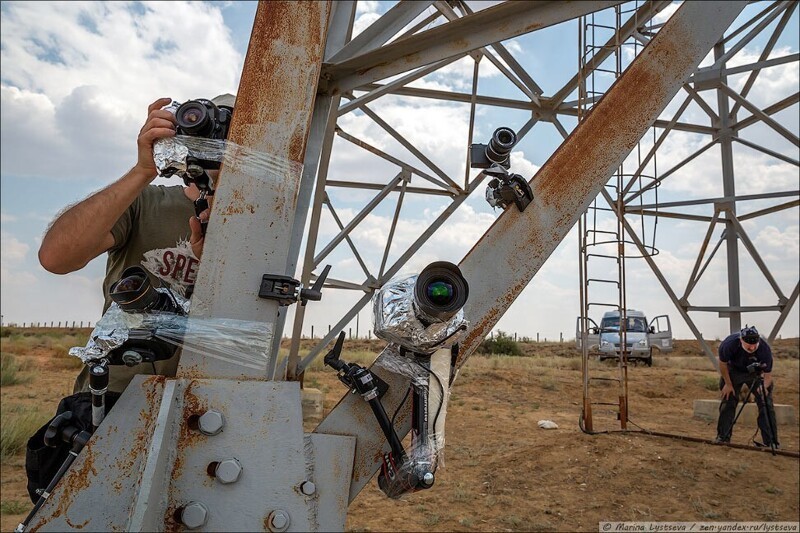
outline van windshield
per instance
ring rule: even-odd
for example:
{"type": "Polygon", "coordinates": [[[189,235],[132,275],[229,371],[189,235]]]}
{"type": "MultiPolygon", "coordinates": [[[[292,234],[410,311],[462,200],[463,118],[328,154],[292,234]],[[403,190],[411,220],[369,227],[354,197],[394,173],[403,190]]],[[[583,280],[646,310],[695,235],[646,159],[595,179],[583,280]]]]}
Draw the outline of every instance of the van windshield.
{"type": "MultiPolygon", "coordinates": [[[[646,332],[646,319],[639,317],[628,317],[626,322],[627,326],[626,330],[630,332],[646,332]]],[[[619,317],[608,317],[601,320],[601,329],[615,331],[619,329],[619,317]]]]}

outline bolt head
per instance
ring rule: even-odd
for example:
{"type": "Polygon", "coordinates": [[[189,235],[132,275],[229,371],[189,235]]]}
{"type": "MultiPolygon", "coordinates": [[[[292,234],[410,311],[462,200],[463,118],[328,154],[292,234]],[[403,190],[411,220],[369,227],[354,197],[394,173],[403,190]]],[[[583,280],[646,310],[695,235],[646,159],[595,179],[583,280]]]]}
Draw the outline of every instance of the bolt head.
{"type": "Polygon", "coordinates": [[[201,502],[192,501],[185,505],[181,513],[181,521],[186,528],[191,529],[195,529],[203,526],[207,522],[208,514],[208,508],[201,502]]]}
{"type": "Polygon", "coordinates": [[[215,473],[216,478],[220,483],[227,484],[236,482],[241,475],[243,468],[240,462],[235,458],[230,458],[219,462],[216,468],[215,473]]]}
{"type": "Polygon", "coordinates": [[[281,510],[276,510],[271,512],[269,516],[268,527],[270,531],[278,533],[285,531],[288,529],[290,522],[289,515],[285,511],[281,510]]]}
{"type": "Polygon", "coordinates": [[[306,481],[302,483],[300,487],[303,494],[309,496],[313,495],[316,491],[316,488],[314,483],[310,481],[306,481]]]}
{"type": "Polygon", "coordinates": [[[425,485],[429,487],[433,485],[434,481],[434,474],[429,472],[428,472],[423,475],[423,482],[425,485]]]}
{"type": "Polygon", "coordinates": [[[209,410],[199,417],[198,426],[199,431],[205,435],[211,436],[216,435],[221,432],[225,423],[223,413],[213,410],[209,410]]]}

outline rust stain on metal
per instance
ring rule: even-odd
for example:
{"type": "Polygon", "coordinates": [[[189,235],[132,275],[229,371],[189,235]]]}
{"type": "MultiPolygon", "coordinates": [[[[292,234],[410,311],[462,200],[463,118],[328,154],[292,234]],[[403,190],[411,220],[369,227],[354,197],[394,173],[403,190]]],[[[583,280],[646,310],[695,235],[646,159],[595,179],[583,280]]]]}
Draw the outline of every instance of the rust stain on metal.
{"type": "Polygon", "coordinates": [[[187,449],[196,445],[202,438],[202,434],[198,431],[191,429],[188,423],[188,418],[193,415],[200,415],[207,410],[206,404],[193,393],[192,389],[198,384],[197,380],[191,380],[187,386],[183,396],[184,403],[183,408],[184,417],[180,422],[180,433],[177,442],[177,451],[171,477],[174,480],[178,478],[183,474],[184,458],[187,453],[187,449]]]}
{"type": "Polygon", "coordinates": [[[91,518],[86,519],[86,520],[81,523],[74,523],[66,516],[65,515],[65,520],[66,522],[71,528],[80,530],[90,523],[91,519],[91,518]]]}
{"type": "Polygon", "coordinates": [[[65,515],[71,506],[74,498],[79,492],[87,488],[91,482],[91,477],[97,477],[97,471],[94,466],[94,459],[93,444],[91,441],[84,448],[81,453],[82,462],[79,468],[72,468],[57,486],[57,490],[61,493],[58,499],[58,505],[56,509],[47,521],[40,523],[39,527],[60,516],[65,515]]]}
{"type": "Polygon", "coordinates": [[[139,413],[139,423],[137,432],[132,440],[133,446],[127,453],[121,454],[115,465],[119,470],[119,474],[112,483],[112,489],[120,494],[124,487],[124,481],[130,478],[133,473],[133,467],[137,465],[144,447],[149,441],[153,432],[153,428],[158,411],[163,392],[163,385],[166,380],[166,376],[152,376],[145,379],[141,385],[146,405],[139,413]]]}
{"type": "Polygon", "coordinates": [[[330,7],[330,3],[312,2],[275,1],[259,3],[238,92],[236,111],[232,125],[231,139],[239,145],[251,147],[301,163],[305,152],[308,124],[298,124],[298,117],[306,115],[309,122],[311,114],[306,112],[315,97],[330,7]],[[264,137],[276,124],[282,124],[282,130],[296,128],[296,133],[264,137]],[[264,98],[264,94],[271,95],[291,94],[289,98],[284,97],[264,98]],[[290,78],[294,89],[286,88],[290,78]]]}

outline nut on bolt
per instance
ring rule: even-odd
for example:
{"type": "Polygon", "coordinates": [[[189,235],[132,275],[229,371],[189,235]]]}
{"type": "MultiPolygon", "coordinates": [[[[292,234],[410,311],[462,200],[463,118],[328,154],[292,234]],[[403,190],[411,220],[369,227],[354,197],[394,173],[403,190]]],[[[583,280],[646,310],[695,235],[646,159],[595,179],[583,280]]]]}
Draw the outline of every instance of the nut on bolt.
{"type": "Polygon", "coordinates": [[[236,482],[241,475],[243,468],[240,462],[235,458],[228,458],[217,463],[215,471],[215,477],[220,483],[227,484],[236,482]]]}
{"type": "Polygon", "coordinates": [[[198,421],[198,428],[200,432],[208,436],[218,435],[222,430],[225,424],[224,417],[222,413],[214,410],[210,410],[201,415],[198,421]]]}
{"type": "Polygon", "coordinates": [[[187,529],[196,529],[201,527],[206,524],[208,517],[208,508],[203,503],[195,501],[191,501],[180,509],[180,520],[187,529]]]}
{"type": "Polygon", "coordinates": [[[317,491],[314,483],[310,481],[303,481],[300,486],[301,491],[304,495],[309,496],[313,495],[317,491]]]}
{"type": "Polygon", "coordinates": [[[272,532],[279,533],[287,530],[290,524],[290,519],[288,514],[282,510],[275,510],[270,513],[267,521],[268,529],[272,532]]]}

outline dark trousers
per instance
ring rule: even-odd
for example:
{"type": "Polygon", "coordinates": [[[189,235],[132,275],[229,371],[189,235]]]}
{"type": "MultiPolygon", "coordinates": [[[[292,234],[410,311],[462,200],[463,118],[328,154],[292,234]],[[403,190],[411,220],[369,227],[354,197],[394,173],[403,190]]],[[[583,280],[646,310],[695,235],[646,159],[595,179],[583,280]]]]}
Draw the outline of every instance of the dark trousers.
{"type": "MultiPolygon", "coordinates": [[[[717,431],[718,439],[725,441],[730,441],[735,416],[741,390],[743,385],[754,386],[755,374],[737,372],[733,370],[729,370],[734,392],[727,399],[722,399],[720,405],[717,431]]],[[[772,383],[767,390],[767,401],[754,391],[752,395],[755,399],[758,409],[757,423],[760,430],[764,444],[770,446],[773,442],[778,445],[777,427],[772,397],[773,385],[772,383]],[[776,430],[773,436],[767,416],[776,430]]],[[[724,380],[720,378],[719,390],[724,387],[724,380]]]]}

